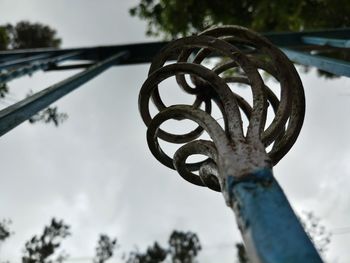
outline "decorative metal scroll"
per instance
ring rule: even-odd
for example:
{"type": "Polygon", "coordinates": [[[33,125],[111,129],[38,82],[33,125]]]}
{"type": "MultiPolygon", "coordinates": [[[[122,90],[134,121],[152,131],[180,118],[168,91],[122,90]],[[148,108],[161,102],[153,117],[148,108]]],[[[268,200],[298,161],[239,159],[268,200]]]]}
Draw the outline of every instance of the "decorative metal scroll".
{"type": "Polygon", "coordinates": [[[166,166],[177,171],[185,180],[200,186],[205,186],[219,192],[225,186],[227,176],[244,179],[255,171],[273,167],[288,152],[296,140],[303,122],[305,107],[303,87],[299,77],[293,65],[285,55],[265,38],[250,30],[236,26],[222,26],[208,29],[196,36],[185,37],[171,42],[153,59],[148,76],[141,89],[139,96],[139,109],[143,120],[147,127],[147,140],[149,148],[156,159],[166,166]],[[185,92],[195,97],[193,105],[165,105],[160,95],[159,84],[169,77],[175,77],[178,86],[185,92]],[[197,128],[188,133],[179,135],[168,132],[160,127],[164,122],[171,119],[180,120],[188,119],[198,123],[197,128]],[[259,71],[265,71],[281,84],[278,96],[265,84],[259,71]],[[177,144],[183,144],[171,158],[161,149],[158,139],[177,144]],[[250,85],[253,100],[251,104],[238,93],[234,86],[240,84],[250,85]],[[224,127],[220,126],[211,113],[213,102],[217,105],[223,115],[224,127]],[[187,158],[195,153],[207,156],[206,160],[194,163],[186,163],[187,158]],[[211,68],[204,64],[204,60],[210,57],[219,57],[221,62],[211,68]],[[159,112],[152,118],[149,107],[151,98],[159,112]],[[267,125],[267,117],[268,107],[272,107],[274,114],[272,122],[267,125]],[[204,130],[210,135],[211,141],[198,139],[204,130]],[[248,121],[245,133],[241,114],[245,114],[248,121]],[[191,76],[189,81],[184,75],[191,76]],[[265,150],[269,146],[270,151],[265,150]]]}

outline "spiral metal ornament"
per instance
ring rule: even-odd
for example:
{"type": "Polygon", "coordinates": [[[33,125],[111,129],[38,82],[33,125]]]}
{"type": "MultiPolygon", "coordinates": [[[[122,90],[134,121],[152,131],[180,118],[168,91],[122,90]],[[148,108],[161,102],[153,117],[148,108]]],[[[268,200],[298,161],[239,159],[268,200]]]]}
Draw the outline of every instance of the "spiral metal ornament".
{"type": "Polygon", "coordinates": [[[184,179],[194,184],[219,191],[225,187],[227,175],[242,180],[254,171],[267,168],[272,169],[290,149],[296,140],[303,122],[305,107],[304,93],[301,81],[293,65],[285,55],[265,38],[250,30],[239,26],[222,26],[208,29],[198,35],[182,38],[171,42],[153,59],[148,76],[141,89],[139,96],[139,109],[143,120],[147,127],[147,142],[152,153],[162,164],[177,171],[184,179]],[[175,77],[178,86],[185,92],[194,96],[194,103],[190,105],[165,105],[160,95],[159,84],[170,77],[175,77]],[[159,127],[169,119],[181,120],[188,119],[198,124],[197,128],[188,133],[179,135],[171,133],[159,127]],[[280,89],[277,95],[265,84],[261,75],[263,70],[278,80],[280,89]],[[158,139],[171,143],[182,144],[173,157],[168,156],[160,146],[158,139]],[[233,86],[239,84],[249,85],[252,93],[252,104],[243,98],[233,86]],[[217,105],[223,115],[224,127],[219,124],[211,114],[213,102],[217,105]],[[207,156],[206,160],[194,163],[186,163],[187,158],[195,153],[207,156]],[[220,62],[209,69],[205,59],[218,56],[220,62]],[[269,105],[273,110],[275,116],[267,126],[267,114],[269,105]],[[159,112],[152,117],[149,109],[151,100],[159,112]],[[204,130],[210,136],[211,141],[198,139],[204,130]],[[242,119],[243,113],[248,121],[246,130],[242,119]],[[187,74],[191,79],[185,78],[187,74]]]}

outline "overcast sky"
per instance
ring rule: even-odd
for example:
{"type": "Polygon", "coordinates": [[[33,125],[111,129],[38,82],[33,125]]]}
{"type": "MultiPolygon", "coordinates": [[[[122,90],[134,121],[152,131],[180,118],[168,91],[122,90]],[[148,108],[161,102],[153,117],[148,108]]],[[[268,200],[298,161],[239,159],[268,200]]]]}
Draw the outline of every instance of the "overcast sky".
{"type": "MultiPolygon", "coordinates": [[[[179,175],[158,163],[148,150],[146,139],[146,129],[139,115],[137,107],[138,92],[146,77],[149,65],[114,67],[56,103],[60,110],[69,113],[69,118],[59,129],[49,125],[30,125],[25,123],[0,138],[1,181],[0,188],[0,218],[12,218],[14,235],[0,247],[0,260],[20,261],[24,242],[34,234],[39,234],[53,216],[63,219],[72,226],[73,235],[64,242],[65,250],[70,254],[72,262],[81,259],[86,263],[94,253],[94,249],[99,233],[106,233],[117,237],[121,247],[119,251],[127,251],[137,245],[141,250],[157,239],[164,244],[173,229],[197,232],[203,244],[201,262],[215,262],[232,263],[235,254],[234,243],[240,240],[233,214],[225,205],[222,195],[192,185],[181,179],[179,175]]],[[[310,74],[300,73],[305,88],[307,105],[305,123],[298,140],[292,149],[274,169],[276,177],[282,186],[296,212],[312,211],[321,218],[325,226],[336,233],[341,233],[339,228],[350,227],[350,162],[349,117],[350,109],[350,80],[345,78],[330,81],[318,78],[313,70],[310,74]]],[[[128,9],[136,4],[137,0],[59,0],[33,0],[29,1],[9,0],[0,0],[0,24],[17,22],[21,20],[39,21],[56,28],[63,41],[63,47],[75,47],[152,41],[144,37],[145,23],[128,16],[128,9]]],[[[19,99],[30,89],[37,91],[76,72],[41,73],[9,83],[12,91],[10,99],[19,99]]],[[[327,258],[332,262],[350,263],[350,256],[347,250],[350,239],[350,233],[333,235],[327,258]]],[[[110,262],[120,262],[121,252],[110,262]]]]}

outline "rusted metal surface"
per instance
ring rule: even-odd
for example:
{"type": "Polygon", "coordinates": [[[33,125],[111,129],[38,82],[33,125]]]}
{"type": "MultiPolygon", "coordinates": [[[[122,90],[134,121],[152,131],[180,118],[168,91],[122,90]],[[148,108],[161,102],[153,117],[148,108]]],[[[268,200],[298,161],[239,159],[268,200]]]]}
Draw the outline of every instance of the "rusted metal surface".
{"type": "MultiPolygon", "coordinates": [[[[214,141],[214,147],[219,154],[216,160],[209,156],[210,162],[214,162],[220,170],[226,167],[232,170],[231,175],[241,177],[257,169],[270,168],[275,164],[287,153],[294,143],[300,131],[303,122],[305,106],[303,88],[299,77],[293,65],[281,51],[264,38],[244,28],[238,27],[220,27],[207,30],[197,36],[186,37],[169,43],[153,60],[149,72],[148,78],[142,86],[139,97],[139,109],[144,122],[148,127],[148,142],[152,152],[159,161],[170,168],[191,171],[195,170],[199,171],[204,162],[197,164],[178,163],[164,153],[157,142],[158,138],[173,143],[189,143],[199,138],[204,129],[214,141]],[[172,76],[176,76],[176,81],[181,89],[195,97],[195,103],[191,105],[175,105],[166,107],[159,94],[158,86],[161,82],[172,76]],[[168,119],[190,119],[199,124],[198,128],[187,134],[177,135],[162,130],[158,127],[168,119]],[[266,71],[280,82],[280,93],[277,97],[267,86],[258,71],[260,69],[266,71]],[[253,100],[252,106],[232,88],[232,84],[248,84],[251,88],[253,100]],[[213,53],[219,54],[223,58],[224,63],[209,69],[202,64],[205,58],[213,53]],[[225,128],[221,127],[211,115],[211,106],[213,102],[217,104],[224,118],[225,128]],[[275,116],[270,125],[266,126],[267,110],[268,104],[274,108],[275,116]],[[152,119],[149,109],[150,98],[160,113],[152,119]],[[246,133],[244,135],[241,111],[245,114],[248,120],[246,133]],[[176,62],[165,65],[175,54],[179,54],[176,62]],[[191,84],[185,78],[185,73],[191,76],[191,84]],[[224,74],[232,69],[240,73],[224,74]],[[237,46],[245,48],[249,53],[242,52],[237,46]],[[268,152],[264,149],[272,144],[272,149],[268,152]],[[200,104],[206,104],[205,110],[200,109],[200,104]]],[[[205,187],[206,181],[197,179],[197,184],[205,187]]],[[[174,156],[181,159],[183,147],[174,156]]],[[[225,177],[217,181],[225,184],[225,177]]],[[[189,148],[186,148],[186,155],[188,155],[189,148]]],[[[190,177],[197,177],[192,173],[190,177]]]]}
{"type": "Polygon", "coordinates": [[[175,170],[186,180],[196,185],[205,186],[215,191],[221,191],[228,206],[234,210],[242,234],[253,262],[307,262],[322,262],[316,251],[302,228],[283,193],[272,175],[272,168],[290,149],[298,137],[303,122],[305,109],[304,93],[301,81],[293,65],[285,55],[265,38],[245,28],[234,26],[224,26],[209,29],[196,36],[187,37],[170,42],[153,59],[147,79],[141,89],[139,96],[139,110],[143,120],[147,127],[147,141],[152,154],[164,165],[175,170]],[[160,95],[159,85],[169,77],[174,77],[180,89],[194,97],[194,103],[190,105],[177,104],[166,106],[160,95]],[[186,134],[174,134],[159,127],[170,119],[179,120],[190,120],[198,124],[197,128],[186,134]],[[274,77],[280,84],[280,92],[276,96],[263,80],[259,70],[263,70],[274,77]],[[173,156],[168,156],[158,143],[159,139],[176,144],[183,144],[173,156]],[[238,94],[234,85],[243,84],[250,86],[253,100],[251,104],[238,94]],[[224,121],[224,127],[220,126],[211,113],[212,103],[216,104],[221,111],[224,121]],[[259,242],[273,232],[274,224],[280,232],[267,243],[275,252],[268,251],[259,242]],[[222,58],[220,64],[209,68],[203,60],[214,55],[222,58]],[[189,156],[197,154],[208,157],[204,161],[193,163],[186,162],[189,156]],[[269,104],[275,115],[271,123],[266,125],[269,104]],[[159,111],[152,119],[150,111],[151,100],[159,111]],[[210,135],[211,141],[200,139],[203,131],[210,135]],[[289,246],[277,249],[281,242],[286,242],[289,246]],[[241,114],[245,114],[248,122],[243,122],[241,114]],[[262,205],[264,209],[251,209],[262,205]],[[290,249],[289,253],[283,253],[283,249],[290,249]],[[175,54],[178,60],[172,62],[175,54]],[[184,75],[191,76],[189,81],[184,75]],[[265,150],[272,144],[271,150],[265,150]],[[282,216],[277,221],[275,216],[282,216]],[[271,203],[264,204],[265,200],[271,203]]]}

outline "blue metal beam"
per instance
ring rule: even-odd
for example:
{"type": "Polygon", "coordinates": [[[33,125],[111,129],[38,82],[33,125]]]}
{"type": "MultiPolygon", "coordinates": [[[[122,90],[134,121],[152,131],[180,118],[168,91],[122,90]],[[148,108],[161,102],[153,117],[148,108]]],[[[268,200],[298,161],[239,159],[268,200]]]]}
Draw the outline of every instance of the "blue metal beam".
{"type": "Polygon", "coordinates": [[[303,65],[307,65],[316,67],[319,69],[341,76],[345,76],[350,77],[350,63],[346,61],[330,58],[318,55],[313,55],[308,53],[287,48],[281,48],[282,51],[287,55],[289,59],[295,62],[303,65]]]}
{"type": "Polygon", "coordinates": [[[35,55],[34,56],[26,57],[18,59],[9,60],[5,62],[1,63],[0,64],[0,71],[4,69],[10,68],[13,67],[20,65],[30,63],[28,62],[36,61],[42,59],[48,58],[50,55],[46,53],[43,54],[35,55]]]}
{"type": "Polygon", "coordinates": [[[338,29],[329,29],[313,31],[291,32],[277,32],[261,34],[264,36],[270,41],[274,44],[280,47],[293,47],[302,45],[306,44],[303,41],[303,37],[317,37],[337,39],[344,39],[349,38],[350,34],[350,28],[342,28],[338,29]]]}
{"type": "MultiPolygon", "coordinates": [[[[80,55],[75,57],[74,60],[82,60],[97,61],[102,60],[112,55],[122,51],[128,50],[130,54],[129,58],[117,65],[122,65],[140,63],[147,63],[151,62],[153,58],[168,42],[147,42],[149,43],[128,44],[124,45],[102,46],[84,48],[62,49],[45,48],[39,49],[3,51],[0,51],[0,62],[10,60],[15,58],[18,59],[24,59],[33,56],[45,54],[51,57],[73,52],[82,52],[80,55]]],[[[320,31],[292,32],[267,33],[262,34],[274,44],[282,48],[287,48],[304,47],[308,45],[303,40],[311,41],[315,41],[315,38],[333,39],[345,39],[350,37],[350,28],[344,28],[342,29],[324,30],[320,31]]]]}
{"type": "Polygon", "coordinates": [[[122,65],[140,63],[147,63],[152,61],[153,57],[158,53],[161,48],[165,46],[169,42],[147,42],[149,43],[128,44],[124,45],[102,46],[91,47],[83,48],[70,48],[66,49],[46,48],[34,49],[22,50],[0,51],[0,61],[6,61],[15,57],[18,59],[36,55],[44,54],[48,54],[52,57],[53,56],[57,56],[73,52],[81,52],[81,54],[73,59],[74,60],[100,61],[114,54],[127,50],[130,54],[129,58],[119,64],[122,65]]]}
{"type": "Polygon", "coordinates": [[[101,73],[111,66],[121,62],[128,57],[128,52],[120,52],[90,67],[84,71],[66,79],[43,90],[19,102],[0,111],[0,136],[6,133],[38,112],[46,108],[52,103],[72,91],[101,73]]]}
{"type": "Polygon", "coordinates": [[[350,48],[350,39],[340,39],[330,38],[318,37],[304,36],[303,38],[302,36],[302,41],[306,44],[316,45],[323,46],[328,46],[342,48],[350,48]]]}
{"type": "MultiPolygon", "coordinates": [[[[6,83],[13,79],[18,78],[25,75],[29,75],[39,70],[44,70],[48,69],[51,65],[55,65],[60,62],[62,62],[69,59],[72,59],[80,54],[82,52],[71,52],[69,53],[57,56],[47,59],[37,59],[30,63],[22,66],[17,67],[11,70],[4,72],[0,74],[0,84],[2,83],[6,83]]],[[[40,56],[44,55],[43,53],[42,55],[38,55],[40,56]]]]}

